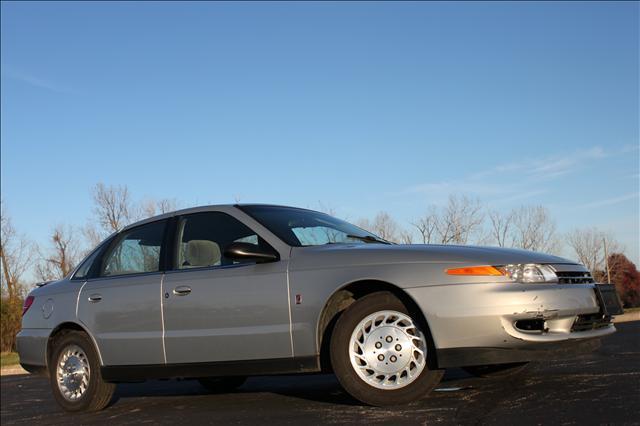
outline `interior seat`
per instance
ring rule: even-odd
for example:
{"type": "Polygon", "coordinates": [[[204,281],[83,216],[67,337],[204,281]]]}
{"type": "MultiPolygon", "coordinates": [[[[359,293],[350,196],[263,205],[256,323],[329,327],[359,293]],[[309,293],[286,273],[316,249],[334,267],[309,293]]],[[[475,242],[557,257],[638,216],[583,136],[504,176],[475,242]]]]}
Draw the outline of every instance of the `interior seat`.
{"type": "Polygon", "coordinates": [[[221,264],[221,251],[218,244],[209,240],[191,240],[187,243],[184,257],[186,262],[182,266],[188,268],[198,267],[215,266],[221,264]]]}

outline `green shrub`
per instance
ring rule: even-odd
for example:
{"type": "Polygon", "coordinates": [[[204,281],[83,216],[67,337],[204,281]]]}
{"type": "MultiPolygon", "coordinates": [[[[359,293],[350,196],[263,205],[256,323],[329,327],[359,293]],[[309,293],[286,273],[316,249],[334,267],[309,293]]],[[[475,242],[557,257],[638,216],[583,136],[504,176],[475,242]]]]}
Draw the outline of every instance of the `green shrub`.
{"type": "Polygon", "coordinates": [[[20,298],[11,300],[5,296],[0,299],[0,352],[11,352],[16,350],[16,334],[21,330],[22,307],[23,300],[20,298]]]}

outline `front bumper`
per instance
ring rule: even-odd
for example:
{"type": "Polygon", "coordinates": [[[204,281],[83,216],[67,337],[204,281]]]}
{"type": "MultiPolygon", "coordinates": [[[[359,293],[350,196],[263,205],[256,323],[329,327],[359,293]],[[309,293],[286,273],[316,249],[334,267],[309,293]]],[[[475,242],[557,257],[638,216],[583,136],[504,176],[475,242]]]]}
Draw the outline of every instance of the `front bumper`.
{"type": "Polygon", "coordinates": [[[493,283],[455,284],[407,289],[426,316],[438,353],[452,360],[449,366],[476,365],[480,364],[525,361],[539,358],[541,353],[569,348],[587,339],[599,338],[616,331],[609,318],[603,318],[594,328],[576,327],[578,323],[591,315],[597,317],[600,310],[593,284],[537,284],[493,283]],[[492,358],[495,362],[479,362],[471,364],[459,364],[457,360],[473,358],[469,356],[450,355],[457,353],[474,353],[481,358],[492,358]],[[521,325],[534,321],[543,325],[541,330],[524,330],[521,325]],[[490,355],[480,356],[480,352],[490,355]]]}

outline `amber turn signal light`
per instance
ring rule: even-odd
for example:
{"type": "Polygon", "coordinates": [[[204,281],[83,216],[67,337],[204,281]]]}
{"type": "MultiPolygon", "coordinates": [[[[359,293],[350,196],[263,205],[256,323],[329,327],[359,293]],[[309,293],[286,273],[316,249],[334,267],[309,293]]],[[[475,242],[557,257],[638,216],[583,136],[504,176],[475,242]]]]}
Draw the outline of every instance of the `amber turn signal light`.
{"type": "Polygon", "coordinates": [[[472,267],[467,267],[447,269],[446,272],[449,275],[459,275],[482,276],[500,276],[504,275],[503,272],[493,266],[470,266],[472,267]]]}

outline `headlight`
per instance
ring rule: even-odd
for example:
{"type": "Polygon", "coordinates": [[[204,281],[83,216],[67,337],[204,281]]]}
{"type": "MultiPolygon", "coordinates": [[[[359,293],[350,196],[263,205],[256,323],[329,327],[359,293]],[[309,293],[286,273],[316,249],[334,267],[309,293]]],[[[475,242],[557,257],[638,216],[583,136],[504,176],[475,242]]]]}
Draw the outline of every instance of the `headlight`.
{"type": "Polygon", "coordinates": [[[558,278],[553,269],[547,265],[533,264],[510,264],[499,266],[470,266],[458,268],[447,269],[445,272],[449,275],[486,276],[505,276],[514,282],[525,283],[558,283],[558,278]]]}
{"type": "Polygon", "coordinates": [[[497,267],[503,274],[515,282],[528,283],[553,283],[558,282],[558,278],[553,269],[546,265],[532,264],[511,264],[508,265],[497,267]]]}

